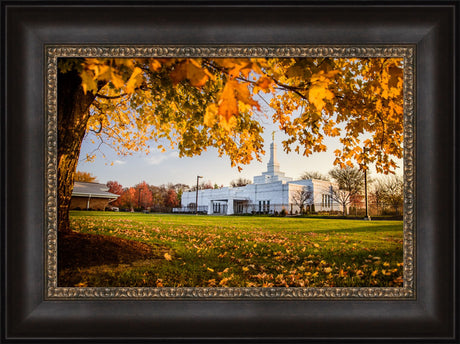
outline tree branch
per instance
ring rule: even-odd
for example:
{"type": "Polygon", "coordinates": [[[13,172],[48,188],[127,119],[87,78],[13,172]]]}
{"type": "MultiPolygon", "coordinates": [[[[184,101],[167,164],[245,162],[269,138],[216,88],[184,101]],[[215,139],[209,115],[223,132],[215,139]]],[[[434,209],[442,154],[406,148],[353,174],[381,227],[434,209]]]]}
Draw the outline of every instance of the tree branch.
{"type": "Polygon", "coordinates": [[[98,97],[106,99],[118,99],[126,96],[127,95],[129,94],[125,93],[119,95],[113,96],[109,96],[98,93],[96,93],[96,97],[98,97]]]}

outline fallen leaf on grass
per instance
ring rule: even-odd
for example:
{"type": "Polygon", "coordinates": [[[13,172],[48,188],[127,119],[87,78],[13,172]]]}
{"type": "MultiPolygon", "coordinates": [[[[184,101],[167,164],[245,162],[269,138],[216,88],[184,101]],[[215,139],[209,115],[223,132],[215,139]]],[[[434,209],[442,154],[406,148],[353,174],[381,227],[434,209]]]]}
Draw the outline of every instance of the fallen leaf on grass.
{"type": "Polygon", "coordinates": [[[398,283],[403,283],[403,278],[402,276],[398,276],[397,278],[393,280],[393,282],[398,283]]]}
{"type": "Polygon", "coordinates": [[[75,284],[75,287],[87,287],[87,282],[81,282],[77,284],[75,284]]]}

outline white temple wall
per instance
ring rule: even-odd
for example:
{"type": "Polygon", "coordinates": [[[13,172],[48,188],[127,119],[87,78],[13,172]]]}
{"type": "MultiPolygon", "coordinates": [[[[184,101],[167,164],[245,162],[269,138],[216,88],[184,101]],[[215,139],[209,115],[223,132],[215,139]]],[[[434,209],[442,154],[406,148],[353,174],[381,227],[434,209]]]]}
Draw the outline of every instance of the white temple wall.
{"type": "MultiPolygon", "coordinates": [[[[198,207],[208,207],[208,214],[213,214],[215,208],[220,210],[227,209],[227,214],[233,214],[233,211],[240,213],[242,212],[261,211],[265,212],[267,208],[272,212],[276,211],[280,211],[284,208],[288,212],[294,212],[300,210],[298,206],[294,206],[295,201],[293,199],[297,191],[308,187],[313,193],[313,201],[316,211],[320,211],[341,210],[340,205],[332,201],[330,188],[331,182],[313,179],[292,181],[292,179],[285,176],[285,173],[280,171],[280,167],[276,157],[276,145],[273,141],[270,146],[270,157],[267,167],[267,171],[258,176],[254,176],[254,184],[250,184],[242,187],[226,187],[218,189],[198,190],[198,207]],[[224,207],[215,206],[220,204],[224,207]]],[[[196,191],[191,191],[182,193],[182,199],[181,203],[184,208],[196,203],[196,191]]]]}
{"type": "MultiPolygon", "coordinates": [[[[313,201],[316,211],[340,211],[341,207],[338,203],[332,201],[330,189],[331,183],[326,181],[314,180],[300,180],[286,183],[282,181],[264,184],[251,184],[241,187],[226,187],[219,189],[211,189],[199,190],[198,195],[198,207],[204,206],[209,207],[214,203],[228,204],[228,202],[239,201],[245,201],[250,205],[254,206],[255,211],[259,211],[259,200],[263,208],[263,201],[270,205],[270,210],[279,212],[283,207],[289,212],[299,211],[299,207],[294,205],[295,192],[309,186],[313,192],[313,201]]],[[[182,193],[182,207],[186,207],[196,202],[196,191],[191,191],[182,193]]]]}
{"type": "MultiPolygon", "coordinates": [[[[281,182],[265,184],[251,184],[241,187],[226,187],[219,189],[207,189],[198,191],[198,206],[208,206],[210,201],[229,200],[229,199],[238,200],[246,200],[253,204],[258,204],[259,201],[270,201],[271,204],[289,204],[289,184],[281,182]]],[[[196,202],[196,191],[191,191],[182,193],[182,207],[186,207],[190,204],[196,202]]]]}

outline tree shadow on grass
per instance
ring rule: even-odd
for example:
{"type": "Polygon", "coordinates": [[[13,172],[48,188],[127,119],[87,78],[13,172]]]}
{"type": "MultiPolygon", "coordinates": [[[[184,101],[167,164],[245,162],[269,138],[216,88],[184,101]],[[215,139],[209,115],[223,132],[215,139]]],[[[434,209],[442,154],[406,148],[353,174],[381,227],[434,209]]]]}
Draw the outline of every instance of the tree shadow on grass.
{"type": "Polygon", "coordinates": [[[58,238],[58,270],[85,268],[93,266],[125,264],[140,260],[153,259],[163,256],[165,252],[169,251],[166,247],[151,245],[131,240],[110,236],[90,234],[78,233],[73,232],[68,234],[59,233],[58,238]]]}

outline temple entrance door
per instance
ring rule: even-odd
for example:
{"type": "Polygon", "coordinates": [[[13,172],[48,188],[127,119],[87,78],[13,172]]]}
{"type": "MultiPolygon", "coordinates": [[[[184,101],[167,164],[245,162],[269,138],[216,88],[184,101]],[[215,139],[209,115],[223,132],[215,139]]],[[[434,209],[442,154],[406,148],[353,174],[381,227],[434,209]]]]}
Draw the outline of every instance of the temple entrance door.
{"type": "Polygon", "coordinates": [[[247,212],[248,202],[246,201],[235,201],[234,213],[237,214],[243,214],[247,212]]]}
{"type": "Polygon", "coordinates": [[[213,214],[226,214],[227,212],[227,204],[222,202],[215,202],[213,205],[213,214]]]}

